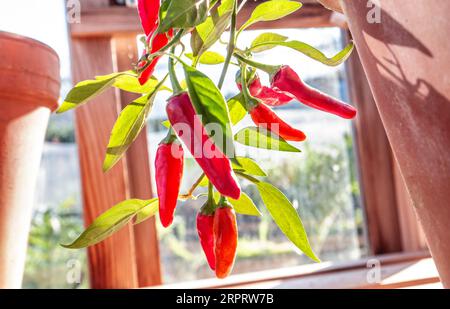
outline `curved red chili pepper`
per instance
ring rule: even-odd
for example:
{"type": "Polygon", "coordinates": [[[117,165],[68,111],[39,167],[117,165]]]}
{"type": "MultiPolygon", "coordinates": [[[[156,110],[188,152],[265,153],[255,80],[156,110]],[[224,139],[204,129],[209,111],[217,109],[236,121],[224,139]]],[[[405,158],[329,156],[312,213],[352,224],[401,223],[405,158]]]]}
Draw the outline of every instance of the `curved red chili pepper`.
{"type": "MultiPolygon", "coordinates": [[[[265,104],[271,106],[280,106],[285,105],[291,102],[294,98],[293,96],[280,90],[265,86],[262,85],[259,77],[255,76],[249,86],[249,90],[251,95],[261,100],[265,104]]],[[[238,88],[242,91],[242,86],[238,81],[237,84],[238,88]]]]}
{"type": "Polygon", "coordinates": [[[230,197],[234,199],[239,199],[241,191],[231,166],[230,160],[222,152],[219,148],[215,146],[212,140],[208,135],[200,120],[197,116],[187,92],[184,92],[169,99],[166,109],[169,120],[180,139],[182,140],[204,172],[205,174],[215,187],[222,195],[230,197]],[[182,132],[187,129],[191,132],[182,132]]]}
{"type": "Polygon", "coordinates": [[[198,213],[196,222],[197,224],[197,230],[201,245],[207,259],[209,265],[212,270],[215,270],[216,264],[214,249],[214,243],[215,245],[214,236],[214,214],[205,214],[201,213],[198,213]]]}
{"type": "Polygon", "coordinates": [[[266,86],[262,86],[260,91],[258,95],[256,97],[262,100],[266,105],[273,106],[282,106],[287,104],[293,101],[293,96],[275,88],[268,87],[266,86]]]}
{"type": "MultiPolygon", "coordinates": [[[[150,54],[156,53],[168,44],[169,40],[173,37],[173,31],[172,29],[165,33],[160,33],[156,34],[151,43],[151,49],[150,54]]],[[[140,85],[144,85],[152,75],[158,62],[161,57],[155,57],[151,62],[147,68],[142,72],[139,78],[140,85]]],[[[146,64],[145,60],[138,65],[138,67],[143,68],[146,64]]],[[[150,44],[149,40],[151,39],[151,35],[147,39],[147,43],[150,44]]],[[[144,51],[144,56],[148,54],[144,51]]]]}
{"type": "Polygon", "coordinates": [[[300,130],[294,128],[278,117],[279,116],[267,106],[263,103],[259,103],[254,107],[250,111],[251,117],[255,124],[266,129],[275,133],[283,138],[288,141],[302,141],[306,140],[306,135],[300,130]]]}
{"type": "Polygon", "coordinates": [[[153,33],[156,29],[158,25],[159,12],[160,6],[160,0],[138,0],[138,10],[141,21],[142,26],[147,37],[148,36],[153,33]]]}
{"type": "Polygon", "coordinates": [[[177,203],[183,171],[184,159],[183,147],[177,142],[170,142],[168,143],[161,143],[158,148],[155,160],[155,173],[157,190],[159,201],[159,213],[161,222],[164,227],[168,227],[173,221],[174,214],[177,203]]]}
{"type": "Polygon", "coordinates": [[[351,119],[355,117],[358,111],[352,106],[325,94],[320,91],[305,84],[294,70],[288,66],[283,66],[274,76],[271,83],[272,87],[289,93],[296,97],[300,102],[306,105],[341,117],[347,119],[351,119]]]}
{"type": "Polygon", "coordinates": [[[215,265],[216,276],[219,278],[224,278],[229,275],[233,267],[235,259],[238,240],[238,232],[235,211],[226,203],[216,210],[214,217],[214,229],[215,249],[216,267],[215,265]]]}

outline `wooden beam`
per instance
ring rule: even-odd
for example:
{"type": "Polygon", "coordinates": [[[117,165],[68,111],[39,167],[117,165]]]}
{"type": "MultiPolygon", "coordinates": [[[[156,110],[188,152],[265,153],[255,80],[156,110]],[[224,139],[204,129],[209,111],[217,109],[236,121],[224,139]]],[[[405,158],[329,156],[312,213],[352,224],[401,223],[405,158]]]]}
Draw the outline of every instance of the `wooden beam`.
{"type": "MultiPolygon", "coordinates": [[[[134,227],[134,231],[137,269],[139,282],[139,287],[158,285],[162,283],[162,279],[159,249],[159,242],[157,234],[155,218],[152,218],[134,227]]],[[[151,178],[150,155],[148,151],[147,131],[145,127],[137,139],[128,150],[126,156],[130,194],[131,198],[148,199],[154,197],[154,192],[151,178]]],[[[122,71],[129,70],[133,63],[137,62],[138,53],[136,35],[115,35],[112,42],[113,42],[118,71],[122,71]]],[[[122,108],[139,96],[128,92],[120,91],[119,95],[122,108]]]]}
{"type": "MultiPolygon", "coordinates": [[[[115,93],[111,90],[76,110],[76,134],[79,153],[82,184],[84,215],[85,223],[89,224],[102,213],[117,203],[128,198],[127,180],[124,163],[120,161],[113,170],[105,175],[102,170],[102,164],[111,130],[118,116],[118,107],[115,93]]],[[[88,249],[91,288],[138,288],[138,280],[135,259],[135,250],[132,226],[127,226],[101,243],[88,249]]],[[[111,44],[109,38],[99,39],[72,39],[72,72],[74,82],[90,79],[97,75],[105,74],[114,70],[111,54],[111,44]]]]}
{"type": "MultiPolygon", "coordinates": [[[[81,23],[72,25],[71,30],[72,37],[109,37],[120,34],[137,34],[142,33],[141,25],[135,8],[121,7],[90,7],[82,11],[81,19],[81,23]]],[[[333,13],[319,4],[313,3],[306,3],[303,8],[283,19],[271,22],[262,22],[254,25],[249,29],[272,29],[295,28],[322,27],[328,27],[333,26],[330,20],[333,13]]],[[[249,1],[240,13],[238,21],[241,25],[248,18],[258,3],[249,1]]]]}
{"type": "Polygon", "coordinates": [[[418,222],[418,220],[415,214],[412,200],[408,192],[397,161],[392,153],[394,163],[393,170],[396,194],[396,199],[399,218],[399,224],[401,232],[402,248],[403,251],[408,252],[423,250],[427,250],[427,245],[425,235],[421,226],[418,222]]]}
{"type": "Polygon", "coordinates": [[[397,206],[393,169],[392,152],[371,91],[357,53],[356,49],[347,63],[348,82],[351,100],[358,109],[358,115],[354,123],[358,158],[363,201],[366,217],[366,223],[371,254],[382,254],[402,251],[402,242],[397,206]]]}
{"type": "Polygon", "coordinates": [[[234,275],[223,280],[213,279],[207,279],[161,286],[156,288],[173,289],[203,289],[208,288],[225,289],[230,288],[239,289],[260,288],[264,289],[281,288],[309,289],[314,288],[324,289],[329,288],[398,288],[439,282],[439,277],[437,271],[428,251],[392,254],[376,256],[371,256],[357,260],[341,262],[328,262],[285,268],[281,268],[247,274],[234,275]],[[379,265],[380,282],[368,282],[367,277],[370,270],[379,265]]]}

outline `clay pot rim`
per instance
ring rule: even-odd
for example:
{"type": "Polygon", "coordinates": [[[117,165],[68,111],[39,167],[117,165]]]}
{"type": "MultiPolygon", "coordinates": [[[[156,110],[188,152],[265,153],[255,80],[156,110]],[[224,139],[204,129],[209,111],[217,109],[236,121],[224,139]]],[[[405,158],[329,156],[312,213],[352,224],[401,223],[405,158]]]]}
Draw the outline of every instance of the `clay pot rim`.
{"type": "MultiPolygon", "coordinates": [[[[20,97],[23,102],[28,102],[36,105],[36,101],[41,103],[36,106],[41,106],[49,108],[53,113],[59,106],[58,100],[61,93],[52,93],[45,91],[39,91],[36,93],[27,93],[25,97],[19,93],[2,92],[0,94],[0,98],[13,100],[20,97]]],[[[18,34],[5,31],[0,31],[0,41],[13,41],[25,44],[29,44],[33,48],[39,49],[46,53],[50,59],[55,59],[53,60],[57,65],[60,69],[60,59],[55,50],[48,45],[42,42],[32,38],[18,34]]],[[[58,84],[58,89],[60,86],[60,81],[59,74],[57,78],[51,74],[30,70],[27,74],[47,79],[53,83],[58,84]]],[[[23,68],[21,69],[10,67],[2,67],[0,71],[23,72],[23,68]]]]}
{"type": "Polygon", "coordinates": [[[52,48],[48,45],[38,40],[25,36],[18,34],[0,30],[0,39],[7,39],[24,42],[25,41],[31,44],[36,46],[47,50],[52,54],[58,59],[58,63],[60,60],[59,56],[53,48],[52,48]]]}

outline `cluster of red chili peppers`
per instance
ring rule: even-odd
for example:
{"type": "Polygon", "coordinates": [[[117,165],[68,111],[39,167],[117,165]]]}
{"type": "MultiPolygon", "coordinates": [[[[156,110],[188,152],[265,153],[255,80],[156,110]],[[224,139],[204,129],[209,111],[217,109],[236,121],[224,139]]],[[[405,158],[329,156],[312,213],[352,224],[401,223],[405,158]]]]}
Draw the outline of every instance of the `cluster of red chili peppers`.
{"type": "MultiPolygon", "coordinates": [[[[339,116],[346,119],[352,119],[356,117],[357,111],[353,106],[332,97],[305,84],[294,70],[288,66],[283,66],[271,77],[271,87],[262,86],[259,76],[255,74],[250,80],[248,87],[247,109],[249,112],[254,123],[258,126],[263,127],[273,132],[288,141],[302,141],[306,140],[306,135],[301,131],[294,128],[278,117],[274,111],[269,106],[273,107],[286,105],[296,99],[299,102],[316,109],[339,116]]],[[[246,88],[242,87],[241,79],[239,74],[236,82],[239,89],[246,92],[246,88]]]]}
{"type": "MultiPolygon", "coordinates": [[[[158,148],[155,163],[160,219],[163,226],[167,227],[172,223],[178,199],[183,171],[184,154],[180,139],[193,156],[210,182],[209,198],[197,216],[197,227],[199,238],[210,268],[215,271],[218,278],[229,276],[235,260],[238,236],[235,211],[226,198],[239,199],[241,191],[229,159],[212,141],[202,124],[194,108],[188,93],[174,87],[174,94],[168,101],[166,108],[169,121],[172,126],[167,136],[160,144],[158,148]],[[211,195],[213,186],[220,194],[221,198],[217,203],[211,195]],[[203,153],[206,143],[213,144],[208,155],[203,153]],[[183,132],[186,128],[190,129],[190,135],[183,132]]],[[[272,76],[270,87],[262,85],[259,77],[255,74],[249,79],[244,78],[236,81],[246,97],[246,108],[255,124],[275,133],[288,141],[304,141],[307,137],[302,131],[294,128],[280,118],[270,107],[284,105],[296,99],[306,105],[348,119],[354,118],[356,114],[355,108],[306,85],[289,66],[283,66],[272,76]]],[[[157,33],[160,0],[139,0],[138,5],[140,17],[147,39],[148,48],[144,53],[143,60],[138,63],[138,68],[142,69],[139,79],[143,85],[153,73],[159,57],[149,57],[166,46],[173,35],[172,29],[166,33],[157,33]]]]}
{"type": "Polygon", "coordinates": [[[143,60],[138,63],[138,68],[143,69],[139,78],[140,85],[144,85],[152,75],[161,56],[155,57],[148,63],[148,56],[157,52],[167,45],[169,41],[173,36],[173,31],[172,29],[165,33],[155,33],[158,27],[160,4],[160,0],[148,0],[142,1],[142,0],[138,2],[138,10],[141,21],[146,37],[146,49],[143,54],[143,60]]]}

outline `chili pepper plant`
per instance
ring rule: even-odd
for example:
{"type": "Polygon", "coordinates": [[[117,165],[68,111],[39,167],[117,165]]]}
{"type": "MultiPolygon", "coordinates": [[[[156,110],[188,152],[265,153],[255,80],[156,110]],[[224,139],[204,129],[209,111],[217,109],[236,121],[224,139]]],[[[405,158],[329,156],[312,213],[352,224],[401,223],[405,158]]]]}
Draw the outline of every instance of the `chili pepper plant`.
{"type": "Polygon", "coordinates": [[[271,32],[260,34],[247,46],[238,46],[237,41],[242,32],[257,23],[280,19],[301,9],[302,5],[299,1],[278,0],[266,1],[256,6],[249,19],[239,26],[236,18],[247,1],[227,0],[138,0],[138,11],[145,36],[145,51],[135,65],[130,63],[130,70],[97,77],[79,83],[72,89],[59,109],[59,113],[79,107],[111,87],[140,94],[139,98],[125,107],[113,127],[103,167],[106,173],[119,161],[144,127],[158,92],[167,93],[167,135],[159,145],[155,160],[155,172],[158,197],[148,200],[131,199],[114,206],[100,216],[71,244],[63,246],[70,248],[81,248],[97,244],[128,223],[139,224],[158,213],[162,226],[167,227],[171,225],[177,205],[189,199],[205,199],[196,219],[198,234],[208,264],[219,279],[230,275],[235,260],[238,237],[236,214],[255,216],[262,215],[248,195],[241,191],[240,181],[250,182],[256,186],[268,211],[281,230],[292,243],[313,261],[319,261],[311,246],[299,215],[291,203],[280,190],[265,180],[267,175],[253,159],[237,155],[235,143],[266,149],[270,151],[300,152],[290,141],[301,142],[307,138],[304,132],[281,119],[271,107],[299,102],[313,108],[347,119],[355,118],[357,112],[353,107],[306,85],[288,63],[277,65],[256,62],[253,58],[255,54],[279,47],[290,48],[328,66],[337,66],[348,58],[354,47],[352,42],[336,55],[330,58],[306,43],[271,32]],[[185,150],[192,155],[203,172],[187,192],[180,192],[185,150]],[[227,101],[221,91],[230,66],[238,66],[239,72],[236,76],[236,95],[227,101]],[[198,69],[199,64],[220,66],[221,75],[217,84],[198,69]],[[156,64],[164,60],[168,61],[168,71],[159,81],[153,74],[156,64]],[[255,125],[235,132],[234,127],[249,113],[255,125]],[[223,44],[223,54],[208,50],[216,43],[223,44]],[[259,77],[267,73],[271,84],[263,85],[259,77]],[[183,69],[183,76],[177,76],[176,66],[183,69]],[[207,193],[195,194],[200,187],[205,187],[207,193]],[[183,43],[185,37],[190,38],[190,47],[183,43]],[[171,87],[166,86],[170,80],[171,87]]]}

